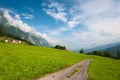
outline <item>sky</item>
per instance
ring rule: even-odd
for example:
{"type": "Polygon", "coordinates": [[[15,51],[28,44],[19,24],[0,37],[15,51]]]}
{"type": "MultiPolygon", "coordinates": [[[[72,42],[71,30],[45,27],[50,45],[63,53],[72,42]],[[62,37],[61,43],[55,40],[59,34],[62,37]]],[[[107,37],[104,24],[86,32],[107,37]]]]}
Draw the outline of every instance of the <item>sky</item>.
{"type": "Polygon", "coordinates": [[[29,32],[33,31],[40,34],[44,38],[51,43],[55,45],[58,44],[66,46],[68,49],[75,50],[83,48],[91,48],[97,46],[111,43],[120,41],[120,0],[1,0],[0,3],[0,10],[4,11],[4,14],[11,24],[12,25],[19,25],[20,29],[24,31],[29,32]]]}

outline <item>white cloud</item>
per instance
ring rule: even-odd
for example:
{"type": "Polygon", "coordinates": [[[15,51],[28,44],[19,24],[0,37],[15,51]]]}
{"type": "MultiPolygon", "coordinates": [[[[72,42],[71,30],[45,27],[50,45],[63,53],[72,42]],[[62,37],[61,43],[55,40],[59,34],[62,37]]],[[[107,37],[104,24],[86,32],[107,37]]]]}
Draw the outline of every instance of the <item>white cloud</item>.
{"type": "Polygon", "coordinates": [[[85,13],[81,15],[85,15],[87,18],[86,18],[84,23],[87,27],[88,26],[89,29],[94,32],[101,32],[101,30],[104,30],[104,32],[109,33],[115,35],[120,34],[120,26],[119,28],[120,22],[120,15],[117,15],[120,13],[119,9],[120,5],[119,6],[116,4],[120,3],[120,2],[115,2],[111,0],[101,0],[99,1],[95,0],[90,1],[92,2],[84,3],[82,6],[82,12],[85,13]]]}
{"type": "Polygon", "coordinates": [[[82,8],[80,9],[84,11],[85,14],[86,12],[86,14],[91,16],[96,15],[103,14],[110,11],[113,6],[112,3],[113,5],[112,0],[91,0],[87,2],[82,4],[80,7],[82,8]]]}
{"type": "Polygon", "coordinates": [[[77,26],[77,25],[81,23],[81,21],[76,19],[77,20],[72,20],[68,22],[67,21],[68,27],[69,28],[73,28],[77,26]]]}
{"type": "MultiPolygon", "coordinates": [[[[65,7],[63,5],[56,2],[51,1],[50,5],[49,3],[48,5],[48,9],[43,9],[46,13],[55,19],[58,20],[65,22],[67,22],[67,13],[65,11],[65,7]]],[[[44,4],[45,6],[45,3],[44,4]]],[[[42,5],[43,5],[43,4],[42,3],[42,5]]]]}
{"type": "MultiPolygon", "coordinates": [[[[111,0],[99,0],[101,1],[95,0],[91,0],[93,1],[89,1],[80,5],[80,8],[81,12],[78,11],[78,13],[82,13],[77,17],[81,16],[85,16],[81,18],[81,20],[79,20],[79,22],[85,25],[90,32],[84,31],[87,35],[91,35],[86,37],[82,40],[85,40],[87,43],[97,45],[110,43],[111,42],[120,41],[120,26],[119,28],[120,22],[120,15],[117,15],[120,13],[119,9],[120,5],[119,6],[117,5],[116,7],[116,4],[118,4],[118,2],[115,2],[111,0]],[[82,20],[82,22],[80,21],[82,20]],[[92,37],[92,41],[91,39],[92,37]],[[86,40],[87,38],[87,42],[86,40]]],[[[83,34],[82,36],[84,36],[83,34]]]]}
{"type": "Polygon", "coordinates": [[[93,20],[91,19],[85,24],[89,26],[89,27],[92,31],[96,31],[101,32],[99,31],[104,30],[104,32],[110,33],[115,35],[116,34],[120,34],[120,26],[119,28],[120,22],[120,16],[116,17],[110,17],[112,18],[108,17],[106,18],[102,17],[96,20],[97,19],[93,20]]]}
{"type": "Polygon", "coordinates": [[[8,20],[8,24],[12,25],[19,28],[23,31],[28,32],[33,32],[33,29],[30,27],[25,23],[21,20],[16,18],[12,17],[6,9],[4,12],[4,17],[8,20]]]}
{"type": "Polygon", "coordinates": [[[16,14],[15,17],[16,19],[20,19],[20,15],[16,14]]]}
{"type": "MultiPolygon", "coordinates": [[[[74,49],[92,47],[99,45],[105,44],[117,41],[120,41],[120,26],[119,28],[120,22],[120,1],[118,0],[74,0],[77,2],[70,5],[58,2],[53,1],[51,0],[50,3],[51,4],[45,3],[44,3],[41,5],[45,8],[42,9],[49,15],[53,18],[59,21],[59,20],[63,22],[64,22],[64,24],[58,28],[58,27],[53,30],[48,30],[48,35],[53,39],[58,40],[56,41],[52,41],[55,43],[62,44],[66,46],[70,49],[74,49]],[[80,25],[82,24],[83,26],[80,25]]],[[[22,29],[24,29],[23,25],[29,27],[29,26],[21,21],[19,17],[16,19],[14,19],[15,17],[8,16],[9,14],[7,16],[9,23],[13,25],[17,25],[21,26],[22,29]]],[[[46,34],[38,34],[41,35],[45,38],[47,37],[46,34]]],[[[31,31],[31,27],[30,29],[26,27],[26,28],[28,31],[26,32],[31,31]]],[[[47,39],[51,41],[53,40],[47,39]]]]}
{"type": "MultiPolygon", "coordinates": [[[[65,45],[70,49],[87,48],[92,46],[93,47],[98,45],[107,44],[113,42],[115,42],[120,41],[120,7],[120,1],[108,0],[90,0],[82,1],[76,0],[76,4],[73,4],[73,5],[69,7],[64,7],[62,12],[67,12],[67,21],[65,23],[67,24],[63,27],[64,29],[65,30],[61,30],[61,26],[59,29],[55,30],[53,30],[51,35],[53,35],[55,34],[56,39],[59,39],[59,43],[65,45]],[[82,29],[80,25],[80,24],[84,25],[85,29],[82,29]],[[65,34],[65,32],[67,32],[69,31],[68,35],[65,34]],[[66,10],[64,11],[64,9],[68,9],[66,10]],[[79,30],[74,30],[77,29],[79,30]],[[56,37],[57,36],[59,37],[56,37]]],[[[53,9],[54,11],[54,8],[53,9]]]]}
{"type": "Polygon", "coordinates": [[[2,12],[6,11],[12,14],[13,14],[15,19],[20,19],[20,15],[19,15],[11,10],[9,9],[4,8],[0,8],[0,9],[2,12]]]}
{"type": "Polygon", "coordinates": [[[22,13],[22,16],[26,19],[33,19],[34,17],[34,15],[30,14],[22,13]]]}
{"type": "Polygon", "coordinates": [[[56,19],[56,20],[60,20],[64,22],[68,21],[67,20],[66,17],[66,13],[62,12],[55,13],[57,12],[53,9],[52,10],[48,9],[46,9],[48,10],[44,9],[48,15],[49,15],[56,19]]]}
{"type": "MultiPolygon", "coordinates": [[[[5,9],[1,11],[3,11],[3,17],[6,18],[7,22],[8,21],[7,25],[11,25],[18,28],[23,31],[29,33],[33,34],[37,36],[40,36],[45,39],[49,42],[51,43],[54,41],[52,39],[48,37],[45,33],[41,34],[43,33],[36,32],[36,30],[32,27],[30,26],[26,23],[25,23],[21,20],[19,15],[17,14],[13,14],[16,16],[13,17],[9,14],[12,13],[8,11],[10,10],[5,9]]],[[[1,9],[0,8],[0,10],[1,10],[1,9]]]]}

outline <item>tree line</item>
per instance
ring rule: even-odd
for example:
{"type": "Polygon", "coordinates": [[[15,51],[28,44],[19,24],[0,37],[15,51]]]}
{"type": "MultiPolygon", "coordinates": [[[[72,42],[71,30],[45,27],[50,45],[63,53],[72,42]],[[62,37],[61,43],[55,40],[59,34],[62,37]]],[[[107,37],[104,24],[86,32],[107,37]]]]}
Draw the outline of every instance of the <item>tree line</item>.
{"type": "MultiPolygon", "coordinates": [[[[84,52],[84,49],[82,49],[78,52],[81,54],[94,55],[106,57],[115,58],[120,59],[120,52],[119,50],[116,57],[114,54],[113,54],[107,51],[101,51],[103,50],[99,51],[97,50],[87,53],[84,52]]],[[[53,48],[63,50],[67,50],[65,46],[59,45],[57,45],[53,48]]]]}
{"type": "Polygon", "coordinates": [[[105,57],[116,58],[120,59],[120,52],[119,50],[116,56],[112,53],[110,52],[100,50],[102,51],[100,51],[94,50],[96,51],[93,51],[85,54],[92,55],[102,56],[105,57]]]}
{"type": "Polygon", "coordinates": [[[78,52],[81,54],[94,55],[106,57],[115,58],[120,59],[120,51],[118,51],[116,57],[113,53],[106,51],[104,51],[100,50],[102,51],[97,51],[97,50],[87,53],[84,52],[84,49],[82,49],[78,52]]]}
{"type": "Polygon", "coordinates": [[[66,50],[66,47],[65,46],[57,45],[54,47],[55,49],[66,50]]]}

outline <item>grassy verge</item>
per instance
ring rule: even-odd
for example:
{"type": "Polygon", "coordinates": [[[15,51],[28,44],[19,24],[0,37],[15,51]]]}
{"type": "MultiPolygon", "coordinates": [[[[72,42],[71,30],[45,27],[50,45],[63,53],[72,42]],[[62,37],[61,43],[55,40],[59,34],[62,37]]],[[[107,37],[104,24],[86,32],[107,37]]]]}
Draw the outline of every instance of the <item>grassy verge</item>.
{"type": "Polygon", "coordinates": [[[95,58],[95,59],[91,61],[89,69],[89,80],[120,80],[120,60],[113,59],[101,57],[99,57],[95,58]]]}

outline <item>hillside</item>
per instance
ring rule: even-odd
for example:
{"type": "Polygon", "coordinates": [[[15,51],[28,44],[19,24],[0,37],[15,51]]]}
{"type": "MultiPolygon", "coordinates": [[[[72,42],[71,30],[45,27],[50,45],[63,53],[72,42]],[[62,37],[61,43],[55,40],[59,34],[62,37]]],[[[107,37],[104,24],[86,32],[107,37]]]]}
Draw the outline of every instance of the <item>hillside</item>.
{"type": "Polygon", "coordinates": [[[115,55],[117,55],[118,51],[120,51],[120,45],[117,45],[117,46],[106,48],[108,49],[104,50],[112,53],[115,55]]]}
{"type": "Polygon", "coordinates": [[[107,44],[99,46],[94,47],[89,49],[85,49],[86,54],[87,53],[95,50],[106,50],[108,48],[116,46],[119,44],[120,44],[120,42],[115,42],[113,43],[107,44]]]}
{"type": "Polygon", "coordinates": [[[51,45],[51,43],[50,43],[44,38],[39,34],[34,32],[34,31],[31,30],[33,28],[28,27],[27,24],[25,24],[22,22],[18,20],[18,24],[14,25],[13,26],[14,23],[13,21],[13,24],[10,24],[8,19],[4,16],[4,11],[0,10],[0,28],[5,34],[15,36],[21,39],[29,42],[35,45],[41,46],[45,46],[50,47],[51,45]],[[20,25],[23,24],[25,25],[21,27],[20,25]],[[32,31],[28,32],[30,30],[32,31]],[[24,29],[25,28],[27,29],[24,29]]]}
{"type": "Polygon", "coordinates": [[[92,59],[91,64],[90,62],[89,73],[89,80],[119,80],[120,78],[120,66],[120,60],[118,60],[102,57],[94,56],[90,55],[80,54],[72,52],[55,49],[43,47],[33,46],[24,45],[20,44],[12,44],[4,43],[0,42],[0,79],[3,80],[31,80],[36,79],[40,77],[45,75],[46,74],[50,73],[63,69],[72,65],[82,60],[87,59],[92,59]]]}
{"type": "Polygon", "coordinates": [[[15,36],[8,34],[4,33],[0,28],[0,42],[5,42],[6,39],[9,43],[13,43],[12,40],[22,41],[21,42],[20,44],[24,44],[33,45],[35,45],[31,43],[16,36],[15,36]]]}

